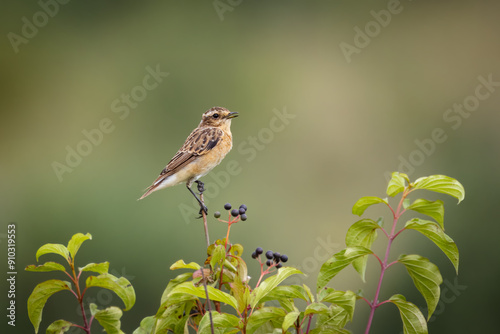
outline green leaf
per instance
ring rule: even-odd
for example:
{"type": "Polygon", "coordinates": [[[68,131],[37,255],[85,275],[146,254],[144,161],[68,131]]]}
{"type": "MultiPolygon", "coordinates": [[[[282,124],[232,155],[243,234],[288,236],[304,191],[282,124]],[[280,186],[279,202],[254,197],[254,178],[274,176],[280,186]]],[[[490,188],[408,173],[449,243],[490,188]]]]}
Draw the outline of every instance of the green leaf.
{"type": "Polygon", "coordinates": [[[262,326],[269,321],[274,320],[280,321],[287,315],[283,309],[275,307],[264,307],[254,311],[248,319],[247,328],[246,334],[251,334],[255,332],[258,328],[262,326]]]}
{"type": "Polygon", "coordinates": [[[459,260],[459,253],[458,248],[455,242],[446,234],[444,232],[439,225],[435,222],[417,219],[414,219],[406,223],[405,229],[412,229],[417,231],[421,233],[427,237],[439,247],[446,255],[450,260],[455,268],[457,274],[458,274],[459,260]]]}
{"type": "Polygon", "coordinates": [[[402,255],[398,258],[398,262],[404,264],[417,289],[418,289],[426,301],[428,308],[428,320],[431,317],[439,301],[440,295],[440,284],[442,284],[442,277],[437,266],[432,263],[426,258],[419,255],[402,255]]]}
{"type": "Polygon", "coordinates": [[[217,245],[214,249],[211,256],[210,263],[212,270],[214,270],[216,264],[220,264],[224,258],[225,260],[226,258],[226,253],[225,249],[223,245],[217,245]]]}
{"type": "Polygon", "coordinates": [[[148,316],[141,321],[140,326],[140,327],[136,329],[133,333],[134,334],[150,334],[152,330],[156,320],[154,316],[148,316]]]}
{"type": "Polygon", "coordinates": [[[284,318],[282,325],[282,328],[285,333],[291,326],[293,326],[300,314],[300,312],[298,311],[295,311],[288,313],[284,318]]]}
{"type": "Polygon", "coordinates": [[[403,201],[403,208],[406,210],[410,205],[410,199],[406,198],[403,201]]]}
{"type": "Polygon", "coordinates": [[[336,330],[341,330],[347,323],[351,318],[349,314],[341,307],[333,304],[328,308],[328,312],[324,314],[319,314],[317,320],[317,327],[322,329],[322,333],[336,333],[336,330]]]}
{"type": "Polygon", "coordinates": [[[305,284],[303,284],[303,287],[305,291],[306,292],[310,302],[315,302],[315,299],[312,293],[310,288],[305,284]]]}
{"type": "Polygon", "coordinates": [[[355,260],[361,257],[372,253],[372,251],[364,247],[357,246],[355,247],[349,247],[335,254],[328,260],[323,264],[318,275],[317,284],[317,292],[329,283],[328,282],[336,276],[339,272],[350,264],[355,260]]]}
{"type": "Polygon", "coordinates": [[[136,299],[135,291],[132,285],[126,278],[122,277],[118,278],[110,274],[106,273],[98,276],[89,276],[86,281],[86,288],[95,287],[99,287],[103,288],[108,289],[116,293],[123,301],[125,306],[124,310],[126,311],[130,309],[134,304],[136,299]]]}
{"type": "Polygon", "coordinates": [[[261,299],[265,297],[282,282],[287,278],[292,275],[297,274],[302,274],[301,271],[292,267],[283,267],[278,270],[277,274],[268,278],[261,283],[259,287],[255,288],[251,295],[251,300],[250,304],[253,309],[258,304],[261,299]]]}
{"type": "Polygon", "coordinates": [[[65,320],[58,320],[49,325],[49,326],[46,331],[46,334],[62,334],[66,332],[71,329],[70,328],[74,324],[65,320]]]}
{"type": "MultiPolygon", "coordinates": [[[[233,328],[237,328],[239,322],[239,318],[233,315],[229,314],[222,314],[216,311],[212,311],[212,318],[215,332],[219,332],[221,329],[225,331],[225,330],[233,328]]],[[[210,334],[211,332],[210,316],[209,312],[206,312],[199,324],[198,334],[210,334]]]]}
{"type": "Polygon", "coordinates": [[[81,233],[76,233],[78,234],[73,235],[71,239],[68,244],[67,248],[71,255],[73,259],[75,258],[76,254],[78,251],[83,242],[87,240],[92,239],[92,237],[90,233],[88,233],[85,235],[81,233]]]}
{"type": "Polygon", "coordinates": [[[286,286],[288,285],[284,285],[282,286],[278,286],[269,293],[263,298],[262,298],[260,302],[264,302],[272,300],[287,299],[293,299],[297,298],[302,299],[306,301],[314,301],[309,298],[308,292],[301,286],[295,285],[286,286]]]}
{"type": "Polygon", "coordinates": [[[229,262],[227,258],[226,258],[224,262],[224,266],[230,270],[232,272],[236,272],[237,270],[237,268],[233,265],[232,265],[230,261],[229,262]]]}
{"type": "MultiPolygon", "coordinates": [[[[348,231],[346,235],[346,246],[348,247],[361,246],[370,250],[373,243],[377,237],[377,229],[381,227],[374,221],[370,219],[362,219],[351,226],[348,231]]],[[[365,274],[368,258],[368,256],[363,256],[353,261],[353,266],[360,275],[364,283],[365,281],[365,274]]]]}
{"type": "Polygon", "coordinates": [[[352,209],[352,213],[356,215],[361,216],[368,207],[375,204],[382,203],[388,203],[387,200],[378,197],[370,196],[366,196],[368,197],[363,197],[358,200],[354,205],[352,209]]]}
{"type": "Polygon", "coordinates": [[[418,179],[414,182],[413,187],[415,189],[424,189],[440,193],[443,193],[457,198],[459,203],[464,199],[465,195],[465,191],[463,186],[460,182],[453,178],[443,175],[431,175],[433,176],[423,177],[418,179]]]}
{"type": "Polygon", "coordinates": [[[247,266],[245,262],[242,258],[238,257],[232,259],[235,259],[237,262],[237,274],[243,283],[244,282],[248,282],[249,278],[248,274],[248,270],[247,266]]]}
{"type": "Polygon", "coordinates": [[[107,308],[103,310],[99,310],[96,304],[91,303],[90,306],[91,313],[108,334],[124,334],[124,332],[120,330],[121,324],[120,319],[123,314],[122,310],[120,308],[113,306],[107,308]]]}
{"type": "Polygon", "coordinates": [[[404,190],[406,185],[405,182],[409,183],[409,179],[407,175],[403,173],[395,172],[394,173],[393,171],[391,180],[389,182],[387,190],[387,194],[392,197],[401,192],[404,190]]]}
{"type": "Polygon", "coordinates": [[[70,261],[69,252],[65,245],[59,244],[46,244],[39,248],[36,254],[36,260],[38,261],[39,257],[42,255],[51,253],[58,254],[65,258],[68,262],[70,261]]]}
{"type": "Polygon", "coordinates": [[[345,329],[341,329],[329,326],[322,326],[320,327],[319,327],[310,331],[309,333],[312,334],[351,334],[351,332],[350,331],[345,329]]]}
{"type": "Polygon", "coordinates": [[[243,313],[247,307],[250,294],[250,292],[248,286],[242,283],[240,278],[238,276],[237,278],[234,282],[230,283],[231,291],[231,293],[236,300],[237,301],[238,309],[237,311],[240,313],[243,313]]]}
{"type": "MultiPolygon", "coordinates": [[[[195,287],[192,282],[185,282],[176,286],[170,293],[168,297],[169,299],[172,295],[179,294],[187,294],[195,296],[201,298],[206,298],[205,290],[203,286],[195,287]]],[[[207,286],[208,293],[209,295],[209,299],[213,301],[217,301],[225,303],[231,306],[236,310],[238,310],[237,300],[232,296],[220,290],[216,289],[211,286],[207,286]]]]}
{"type": "Polygon", "coordinates": [[[183,313],[185,312],[185,305],[181,304],[176,304],[168,307],[164,310],[158,312],[156,316],[157,321],[152,332],[156,334],[161,334],[173,332],[177,324],[181,321],[183,317],[183,313]]]}
{"type": "Polygon", "coordinates": [[[79,268],[79,271],[87,271],[96,272],[100,274],[104,274],[108,273],[109,267],[109,262],[104,262],[102,263],[92,263],[88,264],[82,268],[79,268]]]}
{"type": "Polygon", "coordinates": [[[44,272],[57,271],[61,271],[65,272],[66,270],[64,266],[58,263],[54,262],[47,262],[43,264],[38,266],[32,265],[28,265],[25,269],[26,271],[35,272],[44,272]]]}
{"type": "Polygon", "coordinates": [[[406,301],[405,297],[399,294],[395,294],[388,300],[395,304],[399,309],[403,325],[404,334],[426,334],[428,333],[426,320],[420,311],[417,306],[410,302],[406,301]]]}
{"type": "Polygon", "coordinates": [[[231,255],[238,256],[236,257],[241,257],[243,253],[244,248],[243,247],[241,244],[233,244],[230,249],[229,251],[231,255]]]}
{"type": "Polygon", "coordinates": [[[340,307],[345,310],[348,316],[348,319],[352,321],[353,315],[354,313],[357,296],[354,292],[348,290],[344,291],[336,290],[329,288],[321,290],[319,298],[323,302],[328,302],[336,305],[340,307]]]}
{"type": "Polygon", "coordinates": [[[310,303],[306,308],[304,314],[304,316],[306,316],[310,314],[327,314],[329,309],[325,304],[319,303],[310,303]]]}
{"type": "Polygon", "coordinates": [[[173,279],[171,279],[167,285],[167,286],[162,295],[161,300],[161,304],[162,304],[167,300],[168,296],[173,289],[178,285],[182,283],[187,281],[188,279],[192,278],[192,274],[191,272],[187,272],[180,275],[179,275],[173,279]]]}
{"type": "Polygon", "coordinates": [[[29,318],[35,329],[35,333],[38,333],[39,326],[42,318],[42,312],[46,302],[50,296],[57,292],[65,290],[71,290],[71,283],[65,281],[57,280],[48,280],[37,285],[31,294],[28,299],[28,314],[29,318]]]}
{"type": "Polygon", "coordinates": [[[200,265],[194,262],[187,264],[182,260],[179,260],[172,265],[171,264],[170,270],[183,269],[193,269],[197,270],[201,268],[200,265]]]}
{"type": "Polygon", "coordinates": [[[436,220],[441,226],[444,230],[444,208],[443,201],[439,200],[433,201],[429,201],[425,199],[417,199],[407,208],[409,209],[426,215],[436,220]]]}

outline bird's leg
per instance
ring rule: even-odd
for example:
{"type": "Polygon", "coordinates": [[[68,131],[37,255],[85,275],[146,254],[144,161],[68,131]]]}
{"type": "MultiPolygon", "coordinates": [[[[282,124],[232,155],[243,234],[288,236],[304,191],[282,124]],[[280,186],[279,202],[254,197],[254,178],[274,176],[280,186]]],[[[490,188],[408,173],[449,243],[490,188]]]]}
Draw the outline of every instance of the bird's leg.
{"type": "MultiPolygon", "coordinates": [[[[207,213],[208,215],[208,209],[201,201],[198,197],[192,190],[189,186],[190,185],[186,185],[187,188],[196,199],[198,202],[200,206],[200,216],[202,211],[204,211],[206,215],[207,213]]],[[[200,186],[197,180],[198,186],[198,190],[200,190],[200,186]]],[[[201,218],[201,217],[202,216],[198,217],[201,218]]]]}
{"type": "Polygon", "coordinates": [[[199,192],[200,197],[200,201],[198,202],[202,205],[201,206],[199,213],[201,217],[202,214],[202,210],[206,213],[204,214],[208,214],[208,209],[201,201],[201,196],[205,190],[204,185],[205,184],[201,181],[197,180],[194,182],[197,183],[197,188],[199,192]]]}

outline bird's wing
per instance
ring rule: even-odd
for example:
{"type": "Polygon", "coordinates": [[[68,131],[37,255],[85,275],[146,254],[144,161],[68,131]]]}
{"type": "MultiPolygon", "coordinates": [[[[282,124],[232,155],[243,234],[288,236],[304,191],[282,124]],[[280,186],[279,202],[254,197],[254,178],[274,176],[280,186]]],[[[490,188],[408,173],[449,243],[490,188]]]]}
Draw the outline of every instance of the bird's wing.
{"type": "Polygon", "coordinates": [[[220,143],[223,139],[224,132],[220,129],[213,127],[206,128],[197,128],[189,135],[184,144],[170,161],[150,187],[148,187],[146,193],[139,199],[141,199],[149,195],[164,179],[180,170],[199,156],[206,154],[212,150],[216,145],[220,143]]]}
{"type": "Polygon", "coordinates": [[[185,143],[162,171],[160,176],[167,175],[171,175],[175,173],[194,159],[199,156],[207,154],[211,150],[219,143],[222,141],[224,134],[222,130],[212,127],[207,128],[197,128],[190,134],[185,143]]]}

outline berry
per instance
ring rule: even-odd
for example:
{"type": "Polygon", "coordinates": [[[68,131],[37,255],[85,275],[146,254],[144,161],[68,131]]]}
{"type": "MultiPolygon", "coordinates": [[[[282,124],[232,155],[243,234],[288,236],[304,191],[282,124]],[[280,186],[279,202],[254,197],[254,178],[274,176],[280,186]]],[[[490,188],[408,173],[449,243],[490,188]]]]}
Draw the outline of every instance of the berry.
{"type": "Polygon", "coordinates": [[[217,210],[214,214],[215,219],[216,218],[219,218],[221,215],[222,214],[218,211],[217,210]]]}
{"type": "Polygon", "coordinates": [[[247,211],[247,206],[245,204],[241,204],[243,205],[239,205],[241,206],[238,208],[243,209],[246,211],[247,211]]]}
{"type": "Polygon", "coordinates": [[[241,214],[240,218],[241,218],[242,221],[246,221],[247,219],[247,215],[245,214],[241,214]]]}
{"type": "Polygon", "coordinates": [[[245,209],[240,207],[239,210],[238,209],[240,215],[245,214],[246,210],[245,209]]]}
{"type": "Polygon", "coordinates": [[[277,252],[276,251],[273,255],[276,262],[278,262],[281,258],[281,254],[277,252]]]}
{"type": "Polygon", "coordinates": [[[261,247],[257,247],[259,248],[256,248],[255,252],[257,253],[255,254],[261,255],[263,253],[263,249],[261,247]]]}
{"type": "Polygon", "coordinates": [[[251,255],[253,259],[256,259],[258,256],[257,252],[253,252],[251,255]]]}
{"type": "Polygon", "coordinates": [[[272,261],[271,260],[267,260],[266,262],[267,266],[271,266],[272,265],[272,261]]]}
{"type": "Polygon", "coordinates": [[[234,209],[231,211],[231,215],[234,217],[237,217],[239,214],[238,210],[234,209]]]}
{"type": "Polygon", "coordinates": [[[279,269],[283,266],[282,265],[280,262],[279,264],[277,264],[276,268],[279,269]]]}
{"type": "Polygon", "coordinates": [[[270,260],[273,259],[273,252],[271,251],[267,251],[265,255],[266,255],[266,258],[270,260]]]}
{"type": "Polygon", "coordinates": [[[288,260],[288,256],[284,254],[282,255],[281,256],[281,261],[283,262],[287,262],[288,260]]]}
{"type": "Polygon", "coordinates": [[[224,206],[224,209],[229,210],[230,210],[232,206],[231,205],[230,203],[226,203],[224,206]]]}

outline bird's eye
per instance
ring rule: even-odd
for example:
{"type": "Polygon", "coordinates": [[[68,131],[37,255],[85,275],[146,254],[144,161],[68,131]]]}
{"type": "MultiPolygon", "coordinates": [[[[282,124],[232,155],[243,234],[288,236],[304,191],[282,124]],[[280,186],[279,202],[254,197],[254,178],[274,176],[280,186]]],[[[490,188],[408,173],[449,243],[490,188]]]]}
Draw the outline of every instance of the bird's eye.
{"type": "Polygon", "coordinates": [[[219,114],[217,113],[215,113],[215,115],[214,113],[212,117],[215,119],[219,118],[219,114]]]}

